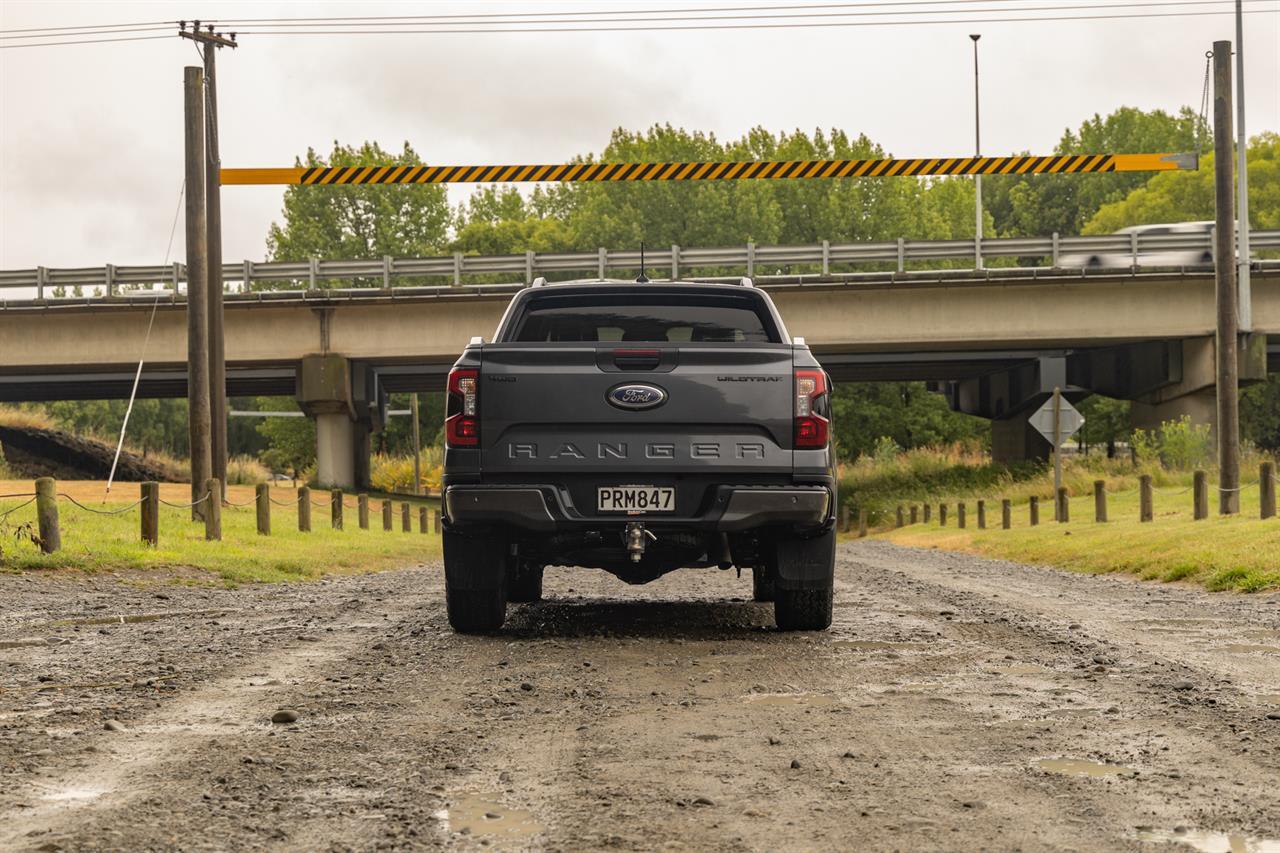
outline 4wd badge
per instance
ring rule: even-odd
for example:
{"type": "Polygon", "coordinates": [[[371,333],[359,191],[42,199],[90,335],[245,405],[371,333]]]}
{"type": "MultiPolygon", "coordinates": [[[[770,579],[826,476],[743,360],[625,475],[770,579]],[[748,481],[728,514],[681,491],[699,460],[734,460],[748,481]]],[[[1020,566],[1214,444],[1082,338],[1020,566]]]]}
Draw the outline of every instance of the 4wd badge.
{"type": "Polygon", "coordinates": [[[639,384],[624,384],[612,387],[607,393],[606,398],[610,404],[618,408],[632,410],[643,410],[655,408],[663,404],[667,399],[667,393],[662,389],[653,385],[639,384]]]}

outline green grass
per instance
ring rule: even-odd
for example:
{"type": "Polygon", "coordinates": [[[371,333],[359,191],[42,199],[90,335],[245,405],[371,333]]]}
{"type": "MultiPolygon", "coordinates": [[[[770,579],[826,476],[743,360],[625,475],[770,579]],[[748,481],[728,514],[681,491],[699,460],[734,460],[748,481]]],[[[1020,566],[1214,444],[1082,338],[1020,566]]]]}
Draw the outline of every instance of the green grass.
{"type": "MultiPolygon", "coordinates": [[[[223,539],[219,542],[205,542],[203,523],[190,521],[190,510],[161,506],[158,547],[147,547],[140,542],[138,509],[112,516],[93,514],[59,501],[62,550],[46,556],[22,533],[35,531],[35,504],[18,509],[0,522],[0,571],[66,570],[92,572],[157,570],[157,574],[191,578],[207,571],[226,584],[291,581],[319,578],[326,574],[377,571],[435,559],[442,553],[439,535],[418,533],[417,504],[412,511],[412,532],[402,533],[398,506],[392,531],[382,531],[378,503],[371,505],[370,530],[360,530],[354,505],[345,509],[344,530],[331,530],[329,507],[312,507],[312,532],[298,532],[296,509],[272,505],[272,536],[258,535],[253,507],[222,509],[223,539]]],[[[20,504],[21,500],[0,500],[0,514],[20,504]]]]}
{"type": "Polygon", "coordinates": [[[1093,492],[1071,498],[1068,524],[1054,523],[1052,502],[1041,499],[1039,526],[1031,527],[1027,497],[1011,494],[986,498],[987,530],[976,530],[976,498],[966,497],[968,525],[963,531],[956,527],[956,498],[949,499],[948,527],[939,526],[936,498],[931,523],[879,531],[877,536],[902,545],[956,550],[1091,573],[1126,572],[1151,580],[1196,582],[1211,590],[1262,591],[1280,589],[1280,519],[1259,520],[1259,495],[1256,480],[1242,491],[1240,515],[1223,517],[1216,514],[1216,495],[1211,486],[1211,515],[1207,520],[1193,520],[1192,495],[1177,486],[1155,489],[1153,522],[1140,523],[1136,487],[1108,493],[1108,523],[1095,523],[1093,492]],[[1000,529],[1002,496],[1015,500],[1011,530],[1000,529]]]}

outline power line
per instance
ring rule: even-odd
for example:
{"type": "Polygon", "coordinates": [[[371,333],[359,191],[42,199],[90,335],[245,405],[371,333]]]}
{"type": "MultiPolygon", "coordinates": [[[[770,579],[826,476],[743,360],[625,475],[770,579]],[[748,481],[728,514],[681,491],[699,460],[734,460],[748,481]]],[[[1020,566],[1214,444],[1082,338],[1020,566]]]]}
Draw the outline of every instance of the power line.
{"type": "MultiPolygon", "coordinates": [[[[1063,5],[987,8],[969,6],[953,9],[931,9],[918,11],[899,9],[868,11],[864,9],[848,11],[849,4],[828,4],[821,7],[756,7],[750,10],[783,9],[788,11],[763,14],[747,14],[715,15],[702,13],[715,10],[669,10],[636,13],[644,17],[616,17],[620,12],[572,13],[576,17],[553,20],[532,20],[519,23],[532,27],[547,24],[577,25],[588,24],[648,23],[826,18],[858,18],[918,15],[995,14],[1053,11],[1083,11],[1161,7],[1212,6],[1229,6],[1224,0],[1153,0],[1153,2],[1114,2],[1086,5],[1075,3],[1063,5]],[[793,12],[803,8],[839,8],[845,11],[793,12]],[[607,18],[581,17],[592,14],[611,15],[607,18]],[[677,14],[681,17],[669,17],[668,13],[677,14]]],[[[289,26],[331,28],[341,26],[373,27],[378,26],[415,26],[419,20],[428,16],[407,16],[403,18],[350,18],[347,23],[334,23],[339,19],[273,19],[276,23],[265,22],[261,26],[274,29],[289,26]]],[[[481,20],[493,16],[465,16],[464,20],[438,20],[432,25],[441,27],[480,26],[488,28],[518,23],[513,20],[481,20]]],[[[227,27],[250,23],[246,21],[219,24],[227,27]]],[[[865,5],[888,6],[894,3],[877,3],[865,5]]],[[[1245,2],[1263,2],[1263,0],[1245,0],[1245,2]]],[[[1002,2],[1002,0],[985,0],[985,2],[1002,2]]]]}
{"type": "MultiPolygon", "coordinates": [[[[874,27],[1001,23],[1056,22],[1197,17],[1232,14],[1230,9],[1218,11],[1151,12],[1126,14],[930,19],[891,21],[830,21],[791,23],[721,23],[685,25],[636,26],[540,27],[531,26],[460,29],[389,29],[240,30],[239,35],[363,35],[400,34],[585,33],[715,30],[761,30],[874,27]]],[[[1280,9],[1248,9],[1245,14],[1276,14],[1280,9]]]]}
{"type": "Polygon", "coordinates": [[[3,30],[4,33],[51,33],[70,30],[105,30],[127,28],[148,28],[161,25],[168,26],[177,25],[179,21],[153,21],[144,22],[92,25],[79,25],[59,27],[28,28],[3,30]]]}
{"type": "Polygon", "coordinates": [[[120,38],[92,39],[64,41],[40,42],[0,45],[0,50],[71,45],[97,44],[115,42],[125,42],[162,39],[171,39],[173,35],[153,35],[151,36],[137,36],[120,38]]]}
{"type": "Polygon", "coordinates": [[[0,35],[0,40],[24,40],[46,38],[68,38],[78,36],[96,36],[123,35],[133,33],[152,32],[162,30],[173,30],[173,25],[121,28],[105,30],[93,29],[77,29],[59,33],[49,32],[30,34],[9,34],[13,31],[3,31],[0,35]]]}
{"type": "MultiPolygon", "coordinates": [[[[745,13],[773,11],[800,12],[804,10],[863,9],[870,7],[898,7],[960,5],[955,9],[931,9],[918,12],[902,11],[899,14],[957,14],[973,11],[965,8],[977,2],[1026,2],[1026,0],[886,0],[882,2],[805,4],[646,9],[538,12],[478,13],[463,14],[325,17],[213,19],[215,23],[226,26],[245,24],[300,24],[307,21],[321,26],[326,22],[340,23],[351,22],[387,22],[446,21],[463,19],[463,23],[485,19],[506,19],[553,18],[570,20],[550,21],[546,23],[574,22],[582,17],[636,15],[697,15],[726,12],[745,13]]],[[[1113,3],[1107,6],[1149,5],[1174,6],[1202,3],[1227,3],[1231,0],[1167,0],[1160,3],[1133,4],[1113,3]]],[[[795,17],[814,17],[818,16],[802,14],[795,17]]],[[[1244,2],[1260,2],[1264,0],[1244,0],[1244,2]]],[[[510,21],[497,20],[498,25],[510,21]]],[[[1015,7],[1009,11],[1023,11],[1015,7]]]]}

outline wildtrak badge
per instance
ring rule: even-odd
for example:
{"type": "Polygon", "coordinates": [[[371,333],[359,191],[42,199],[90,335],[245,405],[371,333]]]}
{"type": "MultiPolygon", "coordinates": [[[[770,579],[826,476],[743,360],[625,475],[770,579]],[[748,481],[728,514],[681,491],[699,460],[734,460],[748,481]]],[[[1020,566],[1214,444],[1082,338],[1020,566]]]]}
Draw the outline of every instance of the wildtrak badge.
{"type": "Polygon", "coordinates": [[[612,405],[618,408],[629,410],[645,410],[655,408],[667,401],[667,392],[661,388],[652,385],[628,383],[612,387],[607,393],[606,399],[612,405]]]}

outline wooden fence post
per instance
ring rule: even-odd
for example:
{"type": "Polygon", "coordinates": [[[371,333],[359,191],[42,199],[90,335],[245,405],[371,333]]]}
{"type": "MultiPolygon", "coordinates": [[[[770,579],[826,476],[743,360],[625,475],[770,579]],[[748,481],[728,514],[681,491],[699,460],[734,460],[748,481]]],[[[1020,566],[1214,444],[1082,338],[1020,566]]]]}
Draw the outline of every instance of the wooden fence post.
{"type": "Polygon", "coordinates": [[[384,531],[390,531],[393,529],[392,518],[392,502],[388,499],[383,499],[381,508],[382,514],[382,522],[384,531]]]}
{"type": "Polygon", "coordinates": [[[850,513],[850,509],[847,504],[841,508],[840,527],[841,532],[847,533],[851,530],[850,513]]]}
{"type": "Polygon", "coordinates": [[[901,528],[903,527],[905,522],[904,517],[904,505],[898,504],[896,510],[896,527],[901,528]]]}
{"type": "Polygon", "coordinates": [[[140,532],[141,540],[146,544],[154,546],[158,544],[159,494],[159,483],[151,481],[140,483],[140,498],[142,502],[140,506],[140,532]]]}
{"type": "Polygon", "coordinates": [[[342,489],[333,489],[331,492],[331,527],[335,530],[342,530],[344,525],[344,498],[342,489]]]}
{"type": "Polygon", "coordinates": [[[369,529],[369,499],[367,494],[361,493],[357,496],[358,508],[358,518],[359,528],[365,530],[369,529]]]}
{"type": "Polygon", "coordinates": [[[1103,523],[1107,522],[1107,506],[1106,485],[1104,480],[1094,480],[1095,521],[1099,523],[1103,523]]]}
{"type": "Polygon", "coordinates": [[[298,530],[302,532],[309,532],[311,529],[311,512],[310,489],[306,486],[298,487],[298,530]]]}
{"type": "Polygon", "coordinates": [[[428,509],[425,505],[419,507],[419,530],[421,534],[426,534],[428,531],[428,509]]]}
{"type": "Polygon", "coordinates": [[[410,504],[407,502],[401,502],[401,512],[402,532],[411,532],[412,527],[410,513],[410,504]]]}
{"type": "Polygon", "coordinates": [[[270,524],[270,486],[266,483],[259,483],[255,489],[255,499],[257,531],[261,535],[270,535],[271,531],[270,524]]]}
{"type": "Polygon", "coordinates": [[[1208,487],[1206,471],[1196,470],[1193,474],[1193,520],[1202,520],[1208,517],[1208,487]]]}
{"type": "Polygon", "coordinates": [[[59,517],[56,499],[56,479],[49,477],[43,477],[35,480],[36,501],[39,543],[40,550],[47,554],[60,550],[61,546],[59,517]]]}
{"type": "Polygon", "coordinates": [[[946,526],[947,522],[947,505],[943,503],[938,504],[939,526],[946,526]]]}
{"type": "Polygon", "coordinates": [[[859,509],[858,526],[858,534],[859,538],[863,538],[867,536],[867,510],[864,508],[859,509]]]}
{"type": "Polygon", "coordinates": [[[206,505],[204,514],[205,528],[205,541],[222,541],[221,515],[222,493],[220,482],[217,478],[210,478],[205,481],[206,505]]]}
{"type": "Polygon", "coordinates": [[[1153,519],[1153,504],[1152,479],[1150,475],[1145,474],[1140,476],[1140,522],[1151,522],[1153,519]]]}
{"type": "Polygon", "coordinates": [[[923,522],[926,524],[930,523],[931,519],[931,515],[932,505],[926,502],[923,506],[923,522]]]}
{"type": "Polygon", "coordinates": [[[1276,482],[1274,466],[1271,462],[1263,462],[1260,466],[1260,516],[1262,520],[1275,517],[1277,509],[1276,500],[1276,482]]]}
{"type": "Polygon", "coordinates": [[[917,505],[913,504],[910,507],[910,524],[915,525],[918,521],[918,509],[917,505]]]}
{"type": "Polygon", "coordinates": [[[434,534],[441,534],[441,514],[439,510],[432,510],[432,529],[434,534]]]}
{"type": "Polygon", "coordinates": [[[1069,522],[1070,509],[1069,508],[1069,497],[1066,487],[1059,487],[1056,492],[1056,510],[1055,514],[1056,520],[1060,523],[1065,523],[1069,522]]]}
{"type": "Polygon", "coordinates": [[[966,504],[962,501],[957,504],[957,524],[959,529],[966,529],[966,512],[967,514],[966,504]]]}
{"type": "Polygon", "coordinates": [[[985,500],[979,499],[977,502],[977,525],[979,529],[986,529],[985,500]]]}
{"type": "Polygon", "coordinates": [[[1002,499],[1002,529],[1007,530],[1011,528],[1011,505],[1012,503],[1010,499],[1002,499]]]}
{"type": "Polygon", "coordinates": [[[1036,526],[1039,524],[1039,496],[1031,496],[1029,500],[1029,510],[1030,526],[1036,526]]]}

